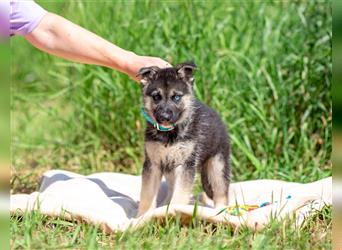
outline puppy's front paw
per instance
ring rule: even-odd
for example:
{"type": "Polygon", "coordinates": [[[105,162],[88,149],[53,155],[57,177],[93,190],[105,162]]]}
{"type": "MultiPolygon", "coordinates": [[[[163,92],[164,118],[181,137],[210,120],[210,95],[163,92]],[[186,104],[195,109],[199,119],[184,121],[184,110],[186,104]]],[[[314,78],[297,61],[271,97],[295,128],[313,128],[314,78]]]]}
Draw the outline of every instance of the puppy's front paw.
{"type": "Polygon", "coordinates": [[[225,195],[220,195],[222,196],[217,196],[213,198],[214,202],[214,207],[217,208],[223,208],[228,206],[228,197],[225,195]]]}
{"type": "Polygon", "coordinates": [[[134,217],[138,218],[144,214],[146,212],[138,211],[137,215],[134,217]]]}
{"type": "Polygon", "coordinates": [[[185,194],[186,193],[182,193],[178,194],[174,194],[174,195],[169,203],[173,205],[176,204],[186,205],[190,203],[190,201],[191,195],[187,193],[185,194]]]}
{"type": "Polygon", "coordinates": [[[138,211],[138,212],[136,216],[136,218],[137,218],[145,214],[148,210],[149,209],[142,208],[140,205],[138,211]]]}
{"type": "Polygon", "coordinates": [[[139,217],[154,209],[156,207],[154,206],[149,207],[145,206],[139,206],[138,212],[136,216],[137,219],[139,217]]]}

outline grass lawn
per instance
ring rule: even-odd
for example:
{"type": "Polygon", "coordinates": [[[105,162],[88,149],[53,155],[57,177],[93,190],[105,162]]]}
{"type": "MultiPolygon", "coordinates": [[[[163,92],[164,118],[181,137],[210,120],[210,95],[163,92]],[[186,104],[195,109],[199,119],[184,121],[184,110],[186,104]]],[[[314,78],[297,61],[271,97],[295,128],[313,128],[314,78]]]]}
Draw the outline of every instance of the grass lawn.
{"type": "MultiPolygon", "coordinates": [[[[37,1],[48,10],[60,14],[122,47],[143,55],[152,55],[164,58],[174,64],[193,59],[199,67],[196,76],[195,92],[198,98],[219,112],[229,128],[232,146],[232,181],[267,178],[306,183],[320,179],[331,175],[331,86],[332,64],[331,55],[332,33],[331,1],[304,1],[299,3],[262,1],[164,1],[37,1]]],[[[12,164],[11,193],[31,192],[37,189],[41,174],[48,169],[65,169],[84,174],[105,171],[113,171],[134,174],[140,174],[143,158],[143,135],[145,122],[139,111],[141,104],[140,87],[124,75],[102,67],[71,63],[40,52],[31,46],[20,36],[11,39],[12,53],[11,63],[12,89],[12,164]]],[[[302,228],[292,228],[291,218],[271,223],[263,232],[255,233],[243,228],[236,231],[229,227],[208,225],[197,223],[188,227],[181,226],[177,220],[164,224],[154,222],[136,231],[110,235],[105,235],[94,226],[47,217],[37,213],[11,218],[11,247],[32,249],[67,248],[78,249],[115,248],[157,248],[204,249],[208,248],[255,249],[331,249],[331,206],[307,219],[302,228]]]]}

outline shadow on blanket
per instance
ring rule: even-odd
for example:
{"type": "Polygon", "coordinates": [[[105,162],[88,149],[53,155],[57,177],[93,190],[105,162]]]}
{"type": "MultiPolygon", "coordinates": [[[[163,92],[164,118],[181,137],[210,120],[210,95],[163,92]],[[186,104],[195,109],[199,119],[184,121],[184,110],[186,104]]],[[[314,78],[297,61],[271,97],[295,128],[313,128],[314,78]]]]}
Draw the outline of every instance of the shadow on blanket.
{"type": "MultiPolygon", "coordinates": [[[[95,224],[99,224],[107,232],[123,231],[131,227],[135,228],[143,225],[154,218],[162,219],[166,216],[180,216],[184,222],[191,219],[194,209],[194,205],[173,205],[168,207],[163,202],[167,195],[167,184],[163,180],[158,195],[156,209],[150,211],[141,217],[136,218],[139,201],[141,180],[140,176],[136,176],[117,173],[98,173],[87,176],[61,170],[52,170],[44,173],[41,181],[40,190],[31,194],[16,194],[11,196],[10,209],[11,213],[21,213],[38,209],[44,214],[54,216],[60,216],[66,219],[76,218],[95,224]]],[[[259,205],[268,201],[269,205],[245,213],[239,216],[235,216],[225,211],[221,213],[212,207],[212,200],[202,199],[202,204],[197,207],[197,218],[210,223],[221,223],[230,224],[235,227],[245,225],[255,230],[260,230],[273,218],[280,220],[287,216],[296,216],[296,225],[299,226],[308,215],[314,211],[320,210],[323,206],[332,204],[332,180],[331,177],[311,183],[304,184],[272,180],[257,180],[241,182],[231,184],[229,194],[229,206],[244,205],[259,205]],[[289,195],[292,199],[286,199],[289,195]]]]}

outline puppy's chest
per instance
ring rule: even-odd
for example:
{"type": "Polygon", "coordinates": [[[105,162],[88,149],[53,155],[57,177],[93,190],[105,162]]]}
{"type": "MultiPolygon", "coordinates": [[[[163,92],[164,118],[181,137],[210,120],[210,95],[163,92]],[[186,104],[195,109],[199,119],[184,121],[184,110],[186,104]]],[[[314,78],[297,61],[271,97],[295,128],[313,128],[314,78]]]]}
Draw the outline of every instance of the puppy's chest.
{"type": "Polygon", "coordinates": [[[145,146],[146,152],[150,160],[154,165],[163,166],[169,168],[177,167],[184,164],[187,159],[194,153],[194,142],[189,141],[185,142],[180,142],[165,146],[166,145],[159,142],[146,141],[145,146]]]}

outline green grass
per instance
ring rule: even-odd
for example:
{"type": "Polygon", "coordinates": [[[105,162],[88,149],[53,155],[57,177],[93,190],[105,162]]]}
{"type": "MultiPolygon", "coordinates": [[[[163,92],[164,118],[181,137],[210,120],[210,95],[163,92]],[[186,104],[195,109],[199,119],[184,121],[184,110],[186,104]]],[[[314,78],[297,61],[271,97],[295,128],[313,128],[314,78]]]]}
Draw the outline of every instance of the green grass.
{"type": "Polygon", "coordinates": [[[225,249],[267,249],[271,250],[276,249],[327,249],[331,248],[331,242],[325,239],[331,238],[331,207],[324,207],[322,211],[314,214],[307,219],[305,224],[301,229],[297,229],[292,226],[293,220],[287,219],[280,223],[273,222],[265,228],[262,232],[256,233],[246,228],[235,230],[229,226],[205,224],[199,222],[188,226],[181,226],[179,219],[169,219],[168,223],[161,223],[155,222],[134,231],[128,231],[111,235],[100,232],[96,226],[90,226],[86,224],[69,221],[67,222],[57,218],[49,218],[37,212],[30,213],[22,217],[12,217],[11,238],[11,247],[14,249],[68,249],[110,249],[114,248],[131,249],[225,249]]]}
{"type": "MultiPolygon", "coordinates": [[[[196,77],[195,91],[198,98],[218,111],[229,128],[232,144],[232,157],[233,181],[263,178],[272,178],[300,182],[309,182],[331,175],[331,78],[332,70],[331,53],[332,33],[331,1],[293,3],[288,2],[216,1],[180,1],[168,2],[146,1],[104,1],[100,4],[89,1],[41,1],[42,5],[49,10],[60,14],[122,47],[143,55],[155,55],[166,59],[175,64],[192,58],[199,67],[196,77]]],[[[101,171],[117,171],[134,174],[140,174],[143,158],[143,134],[145,123],[139,112],[141,102],[139,86],[124,75],[102,67],[74,64],[42,53],[31,47],[23,38],[15,37],[12,41],[12,175],[11,186],[12,192],[30,192],[38,188],[40,174],[48,169],[65,169],[85,174],[101,171]]],[[[255,234],[246,229],[235,232],[228,227],[213,228],[209,225],[199,225],[188,228],[175,223],[161,225],[156,222],[136,232],[114,235],[104,235],[94,227],[79,223],[71,223],[49,218],[36,214],[11,218],[12,248],[44,248],[60,246],[92,249],[94,245],[132,248],[142,246],[149,248],[189,248],[229,247],[234,248],[263,248],[280,246],[288,249],[331,248],[331,208],[327,208],[302,229],[291,229],[289,220],[279,223],[273,223],[261,233],[255,234]]]]}

